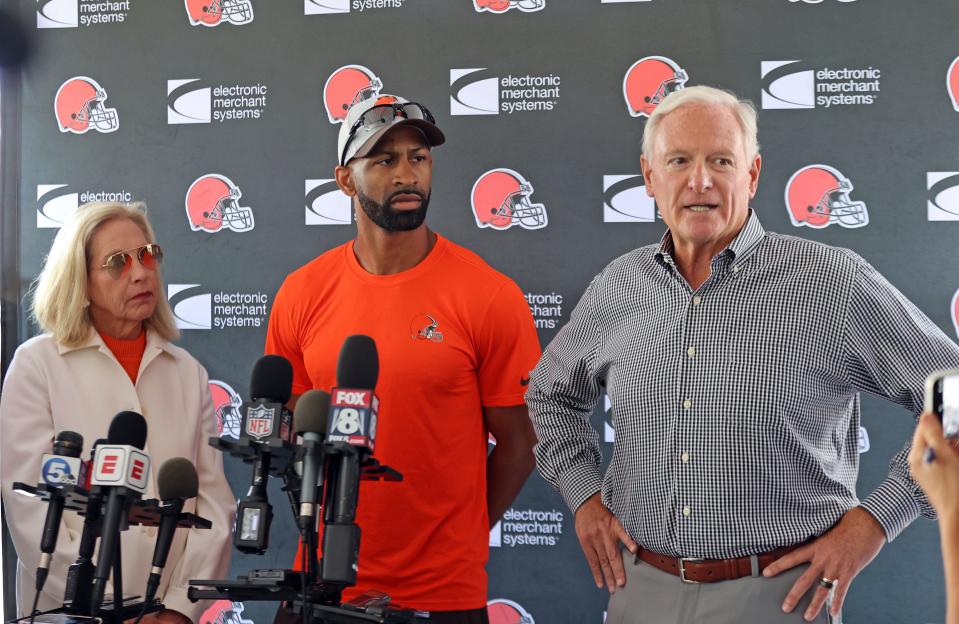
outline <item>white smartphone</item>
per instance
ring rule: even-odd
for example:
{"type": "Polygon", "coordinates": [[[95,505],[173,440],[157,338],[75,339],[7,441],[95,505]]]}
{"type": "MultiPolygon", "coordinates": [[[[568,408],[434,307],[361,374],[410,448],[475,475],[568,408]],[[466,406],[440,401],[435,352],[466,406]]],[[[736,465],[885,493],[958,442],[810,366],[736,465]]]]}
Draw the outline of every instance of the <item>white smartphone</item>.
{"type": "Polygon", "coordinates": [[[959,438],[959,369],[935,371],[927,378],[925,388],[925,411],[930,412],[938,416],[942,424],[944,435],[951,438],[959,438]]]}

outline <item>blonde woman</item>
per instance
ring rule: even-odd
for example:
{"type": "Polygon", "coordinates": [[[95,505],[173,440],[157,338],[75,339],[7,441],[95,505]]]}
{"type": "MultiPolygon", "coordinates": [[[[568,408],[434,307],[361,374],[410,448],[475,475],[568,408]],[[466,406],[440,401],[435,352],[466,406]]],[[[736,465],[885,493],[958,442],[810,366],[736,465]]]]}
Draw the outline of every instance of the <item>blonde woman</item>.
{"type": "MultiPolygon", "coordinates": [[[[3,502],[18,558],[18,608],[21,616],[27,615],[33,600],[41,528],[44,523],[45,505],[12,492],[13,481],[36,482],[41,454],[50,451],[55,432],[69,430],[82,434],[88,450],[94,440],[105,437],[112,417],[123,409],[142,413],[148,424],[147,453],[151,456],[153,473],[145,497],[155,497],[156,470],[167,458],[186,457],[195,464],[199,478],[199,495],[184,508],[213,521],[212,531],[177,531],[158,594],[168,609],[143,620],[157,622],[197,621],[206,605],[187,601],[188,579],[224,577],[229,563],[234,499],[223,473],[221,456],[206,443],[215,426],[206,370],[184,350],[170,343],[179,336],[158,270],[163,255],[141,204],[99,203],[83,205],[57,235],[33,291],[32,313],[44,333],[21,344],[9,366],[0,400],[0,462],[3,502]]],[[[57,547],[38,607],[43,611],[62,604],[67,568],[76,558],[82,519],[68,511],[63,517],[57,547]]],[[[123,593],[144,593],[155,541],[155,528],[131,527],[122,537],[123,593]]]]}

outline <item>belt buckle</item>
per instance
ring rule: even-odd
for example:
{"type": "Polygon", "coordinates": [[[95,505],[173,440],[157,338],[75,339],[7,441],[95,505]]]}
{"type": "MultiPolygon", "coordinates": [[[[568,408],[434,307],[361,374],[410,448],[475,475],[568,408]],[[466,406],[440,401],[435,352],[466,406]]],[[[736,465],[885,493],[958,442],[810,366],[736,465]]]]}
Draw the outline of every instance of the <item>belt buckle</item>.
{"type": "Polygon", "coordinates": [[[698,558],[687,558],[681,557],[678,558],[679,564],[679,576],[682,582],[692,584],[700,584],[701,582],[686,578],[685,573],[686,572],[684,564],[687,562],[692,563],[697,563],[705,560],[698,558]]]}

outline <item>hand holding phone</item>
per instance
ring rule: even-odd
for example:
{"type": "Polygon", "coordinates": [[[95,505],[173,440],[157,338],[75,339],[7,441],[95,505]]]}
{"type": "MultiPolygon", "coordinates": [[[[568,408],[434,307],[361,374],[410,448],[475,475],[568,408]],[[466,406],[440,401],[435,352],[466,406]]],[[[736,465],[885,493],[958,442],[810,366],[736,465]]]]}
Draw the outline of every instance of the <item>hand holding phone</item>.
{"type": "Polygon", "coordinates": [[[930,374],[926,381],[925,390],[925,411],[936,415],[941,422],[944,436],[953,439],[959,438],[959,369],[937,371],[930,374]]]}

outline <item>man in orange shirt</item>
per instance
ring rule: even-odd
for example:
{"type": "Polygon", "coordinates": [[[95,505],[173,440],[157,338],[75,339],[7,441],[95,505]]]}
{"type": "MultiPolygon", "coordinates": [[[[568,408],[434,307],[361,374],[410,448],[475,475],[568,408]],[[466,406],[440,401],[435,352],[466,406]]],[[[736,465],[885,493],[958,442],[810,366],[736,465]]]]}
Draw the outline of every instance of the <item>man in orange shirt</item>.
{"type": "Polygon", "coordinates": [[[470,251],[431,231],[424,223],[431,189],[432,149],[446,140],[426,108],[393,95],[358,102],[350,108],[339,134],[335,178],[341,190],[353,199],[357,222],[356,239],[324,253],[287,277],[276,297],[269,325],[265,352],[285,356],[294,366],[293,398],[312,388],[328,390],[335,384],[336,359],[344,338],[352,334],[367,334],[376,340],[381,366],[376,391],[380,401],[375,457],[404,474],[400,483],[364,482],[361,487],[357,519],[362,532],[357,586],[344,594],[344,601],[372,588],[388,593],[397,604],[431,612],[432,622],[456,624],[486,623],[488,532],[516,496],[532,469],[535,438],[523,400],[529,373],[541,353],[530,309],[518,286],[470,251]],[[498,441],[487,457],[488,432],[498,441]]]}

